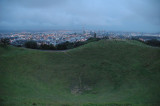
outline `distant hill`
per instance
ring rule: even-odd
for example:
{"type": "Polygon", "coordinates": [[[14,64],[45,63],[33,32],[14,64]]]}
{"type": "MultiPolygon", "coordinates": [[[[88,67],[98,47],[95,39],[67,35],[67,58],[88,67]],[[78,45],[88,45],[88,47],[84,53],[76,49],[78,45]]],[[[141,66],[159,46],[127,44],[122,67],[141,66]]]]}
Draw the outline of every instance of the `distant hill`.
{"type": "Polygon", "coordinates": [[[115,106],[122,106],[122,104],[127,106],[134,105],[144,106],[149,105],[153,105],[157,106],[160,105],[160,49],[146,45],[137,41],[121,40],[101,40],[101,41],[89,43],[89,44],[64,52],[50,52],[34,50],[29,50],[22,48],[18,48],[10,46],[8,48],[4,48],[0,47],[0,103],[3,106],[28,106],[32,105],[45,106],[73,106],[115,106]]]}

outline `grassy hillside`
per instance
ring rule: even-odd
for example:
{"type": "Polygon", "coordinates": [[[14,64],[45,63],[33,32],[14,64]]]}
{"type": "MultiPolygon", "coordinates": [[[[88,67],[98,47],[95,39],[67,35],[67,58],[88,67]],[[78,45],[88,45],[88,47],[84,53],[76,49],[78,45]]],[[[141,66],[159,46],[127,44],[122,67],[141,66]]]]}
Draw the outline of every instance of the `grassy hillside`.
{"type": "Polygon", "coordinates": [[[114,106],[123,106],[120,104],[126,104],[126,106],[133,105],[156,105],[160,105],[160,61],[160,49],[151,47],[136,41],[125,41],[105,40],[101,40],[103,41],[94,42],[66,52],[47,52],[35,50],[28,50],[26,49],[13,47],[3,48],[0,47],[0,103],[5,106],[28,106],[32,105],[45,106],[57,106],[61,105],[64,106],[74,105],[76,106],[80,105],[89,106],[105,106],[109,105],[114,106]]]}

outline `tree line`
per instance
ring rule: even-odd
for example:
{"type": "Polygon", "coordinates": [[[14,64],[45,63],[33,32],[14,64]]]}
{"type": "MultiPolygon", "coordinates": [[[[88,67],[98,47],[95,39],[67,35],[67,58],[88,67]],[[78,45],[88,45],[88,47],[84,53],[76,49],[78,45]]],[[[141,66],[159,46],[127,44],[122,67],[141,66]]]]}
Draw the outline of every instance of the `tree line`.
{"type": "MultiPolygon", "coordinates": [[[[55,45],[49,44],[51,45],[44,44],[38,45],[37,42],[30,40],[32,41],[29,41],[25,42],[23,46],[27,48],[35,49],[48,50],[63,50],[72,49],[83,45],[88,43],[98,41],[104,39],[108,39],[108,37],[100,38],[93,37],[89,38],[89,39],[85,41],[71,42],[66,41],[66,42],[58,44],[59,45],[55,45]]],[[[151,46],[160,47],[160,41],[156,39],[146,40],[148,41],[142,41],[137,38],[134,38],[134,37],[130,40],[136,40],[151,46]]],[[[7,47],[7,45],[10,45],[10,39],[8,38],[1,38],[0,41],[0,46],[3,47],[7,47]]]]}
{"type": "Polygon", "coordinates": [[[148,41],[143,41],[137,38],[134,38],[133,36],[132,40],[136,40],[145,44],[156,47],[160,47],[160,41],[156,39],[146,40],[148,41]]]}
{"type": "Polygon", "coordinates": [[[87,40],[82,42],[82,41],[75,42],[71,42],[67,41],[63,43],[61,43],[55,46],[51,44],[49,45],[45,44],[37,45],[38,44],[34,41],[27,41],[24,45],[24,47],[29,48],[35,49],[50,50],[63,50],[72,49],[80,46],[86,44],[90,42],[98,41],[101,39],[99,38],[90,38],[87,40]]]}

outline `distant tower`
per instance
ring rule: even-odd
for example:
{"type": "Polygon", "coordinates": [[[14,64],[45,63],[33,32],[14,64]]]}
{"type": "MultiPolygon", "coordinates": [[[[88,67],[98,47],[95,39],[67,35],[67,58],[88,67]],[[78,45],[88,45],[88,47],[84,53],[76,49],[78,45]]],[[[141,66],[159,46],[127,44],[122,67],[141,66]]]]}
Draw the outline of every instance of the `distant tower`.
{"type": "Polygon", "coordinates": [[[96,32],[94,32],[94,38],[96,38],[96,32]]]}
{"type": "Polygon", "coordinates": [[[86,32],[84,26],[82,28],[83,31],[82,31],[84,35],[86,32]]]}

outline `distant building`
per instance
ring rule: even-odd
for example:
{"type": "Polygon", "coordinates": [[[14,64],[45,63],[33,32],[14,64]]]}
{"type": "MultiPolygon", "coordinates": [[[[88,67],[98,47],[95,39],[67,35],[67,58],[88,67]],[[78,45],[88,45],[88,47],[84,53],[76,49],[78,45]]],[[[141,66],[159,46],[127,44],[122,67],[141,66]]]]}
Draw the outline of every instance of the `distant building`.
{"type": "Polygon", "coordinates": [[[94,38],[98,37],[97,36],[95,32],[94,33],[94,38]]]}

